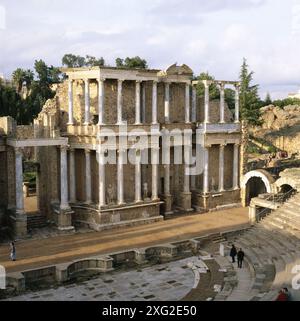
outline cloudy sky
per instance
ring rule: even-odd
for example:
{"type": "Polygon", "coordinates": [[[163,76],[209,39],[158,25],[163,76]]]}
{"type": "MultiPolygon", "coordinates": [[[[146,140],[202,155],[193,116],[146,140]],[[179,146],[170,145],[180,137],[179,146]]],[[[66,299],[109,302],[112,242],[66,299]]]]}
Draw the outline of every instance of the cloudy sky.
{"type": "Polygon", "coordinates": [[[255,81],[260,84],[262,97],[269,91],[273,98],[284,97],[290,92],[294,92],[300,90],[300,0],[113,0],[88,0],[84,1],[70,0],[0,0],[0,73],[8,77],[16,67],[31,68],[35,59],[43,59],[49,64],[60,65],[62,56],[66,53],[85,55],[103,56],[109,64],[113,65],[116,57],[134,56],[138,55],[146,59],[150,67],[163,69],[174,62],[188,64],[196,74],[202,71],[208,71],[218,79],[237,80],[242,58],[246,57],[251,68],[255,73],[255,81]]]}

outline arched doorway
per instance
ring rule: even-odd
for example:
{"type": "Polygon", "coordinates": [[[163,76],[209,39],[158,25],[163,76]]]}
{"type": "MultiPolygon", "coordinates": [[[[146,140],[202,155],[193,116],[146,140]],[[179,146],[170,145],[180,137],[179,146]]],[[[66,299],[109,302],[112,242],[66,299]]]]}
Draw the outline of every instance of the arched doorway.
{"type": "Polygon", "coordinates": [[[260,169],[261,170],[256,170],[248,172],[241,180],[241,186],[242,200],[243,206],[249,206],[252,198],[256,197],[260,194],[269,193],[274,193],[274,186],[275,180],[273,176],[266,170],[260,169]]]}
{"type": "Polygon", "coordinates": [[[295,190],[292,186],[288,184],[283,184],[285,185],[282,185],[280,189],[280,193],[285,194],[287,194],[293,191],[295,191],[295,190]]]}
{"type": "Polygon", "coordinates": [[[254,198],[261,194],[263,194],[267,193],[267,188],[265,184],[262,179],[263,178],[257,177],[253,177],[249,179],[246,185],[246,206],[249,206],[252,198],[254,198]]]}

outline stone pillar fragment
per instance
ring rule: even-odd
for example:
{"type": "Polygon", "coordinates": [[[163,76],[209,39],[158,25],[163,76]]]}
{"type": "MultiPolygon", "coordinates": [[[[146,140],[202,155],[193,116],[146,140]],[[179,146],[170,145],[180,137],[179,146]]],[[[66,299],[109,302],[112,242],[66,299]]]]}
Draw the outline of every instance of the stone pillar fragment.
{"type": "Polygon", "coordinates": [[[86,199],[85,203],[87,204],[91,204],[92,203],[91,186],[91,150],[87,149],[85,151],[85,178],[86,176],[85,185],[86,199]]]}
{"type": "Polygon", "coordinates": [[[70,172],[69,176],[70,184],[70,203],[75,203],[76,201],[76,179],[75,174],[76,176],[75,163],[75,151],[74,149],[70,149],[69,156],[69,164],[70,172]]]}
{"type": "Polygon", "coordinates": [[[89,79],[85,79],[85,112],[85,120],[84,124],[87,125],[91,124],[90,123],[90,86],[89,88],[90,82],[89,84],[89,79]]]}
{"type": "Polygon", "coordinates": [[[68,96],[69,100],[68,119],[68,125],[73,125],[74,121],[73,123],[73,80],[69,79],[68,86],[68,96]]]}

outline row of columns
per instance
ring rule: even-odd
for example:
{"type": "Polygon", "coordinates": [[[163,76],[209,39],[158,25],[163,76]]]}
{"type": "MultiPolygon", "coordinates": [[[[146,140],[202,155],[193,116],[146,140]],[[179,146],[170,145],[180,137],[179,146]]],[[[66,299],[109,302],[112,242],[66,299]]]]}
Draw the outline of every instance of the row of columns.
{"type": "MultiPolygon", "coordinates": [[[[239,189],[239,151],[240,145],[238,144],[234,144],[233,161],[233,188],[234,190],[239,189]]],[[[225,188],[224,187],[224,182],[225,154],[225,144],[219,146],[219,184],[218,188],[219,192],[224,192],[225,188]]],[[[212,146],[206,146],[204,149],[204,160],[203,183],[203,193],[205,194],[209,193],[209,148],[212,146]]]]}
{"type": "MultiPolygon", "coordinates": [[[[141,98],[142,96],[143,108],[145,108],[145,86],[143,86],[143,90],[141,94],[141,80],[136,80],[135,103],[135,124],[139,125],[146,120],[141,118],[141,98]]],[[[97,79],[98,85],[98,113],[99,117],[98,121],[98,125],[104,125],[104,85],[105,79],[97,79]]],[[[122,112],[123,110],[123,101],[122,97],[123,85],[124,80],[118,79],[117,94],[117,124],[119,125],[123,124],[122,112]]],[[[85,78],[85,108],[84,125],[90,125],[90,80],[85,78]]],[[[158,124],[157,97],[157,87],[158,81],[153,81],[152,94],[152,124],[158,124]]],[[[164,114],[165,123],[170,123],[170,82],[165,82],[165,91],[164,114]]],[[[68,125],[74,125],[73,114],[73,109],[74,105],[73,96],[73,80],[69,80],[69,87],[68,91],[69,103],[68,113],[69,113],[68,125]]],[[[185,122],[190,124],[190,86],[187,82],[185,85],[185,122]]],[[[196,122],[196,91],[193,87],[192,110],[192,121],[196,122]]],[[[145,117],[145,110],[143,110],[143,116],[145,117]]]]}
{"type": "MultiPolygon", "coordinates": [[[[75,153],[74,149],[70,149],[69,157],[70,179],[70,198],[68,194],[68,176],[67,153],[67,146],[61,146],[60,151],[60,168],[61,202],[60,207],[64,210],[69,209],[69,202],[76,203],[76,181],[75,158],[75,153]]],[[[15,149],[16,194],[16,207],[17,213],[24,213],[23,182],[22,153],[19,149],[15,149]]],[[[118,153],[117,172],[117,197],[119,206],[124,204],[124,164],[125,150],[120,149],[118,153]]],[[[105,165],[104,151],[100,149],[98,152],[99,166],[99,207],[106,206],[105,165]]],[[[152,148],[152,200],[158,200],[158,178],[159,152],[159,148],[152,148]]],[[[85,152],[85,179],[86,203],[89,204],[92,202],[91,184],[91,151],[87,149],[85,152]]],[[[135,169],[135,200],[137,203],[142,201],[141,165],[141,156],[139,151],[137,151],[135,169]]],[[[239,189],[239,144],[234,144],[233,167],[233,189],[239,189]]],[[[204,151],[203,191],[203,193],[209,193],[209,146],[205,146],[204,151]]],[[[219,191],[224,192],[224,151],[225,145],[220,145],[219,154],[219,191]]],[[[170,195],[170,165],[164,165],[164,193],[166,196],[170,195]]],[[[191,180],[188,169],[188,165],[185,165],[184,186],[184,193],[189,193],[191,180]]]]}
{"type": "MultiPolygon", "coordinates": [[[[204,101],[205,99],[204,116],[204,123],[210,123],[210,107],[209,90],[211,83],[210,81],[203,81],[203,82],[205,90],[204,96],[205,95],[204,101]]],[[[220,123],[223,124],[225,123],[225,84],[223,83],[219,83],[220,97],[220,123]]],[[[239,103],[240,87],[238,83],[236,86],[235,84],[235,123],[239,123],[240,122],[239,115],[239,111],[240,105],[239,103]]],[[[192,87],[195,89],[195,86],[192,87]]]]}
{"type": "MultiPolygon", "coordinates": [[[[22,214],[25,212],[24,207],[23,184],[23,166],[22,161],[23,157],[22,152],[20,148],[15,148],[15,169],[16,191],[16,211],[18,214],[22,214]]],[[[60,207],[63,211],[69,209],[68,181],[68,176],[67,153],[67,146],[60,146],[60,187],[61,198],[60,207]]],[[[74,157],[70,156],[70,170],[71,168],[70,177],[70,196],[71,200],[75,199],[75,166],[71,166],[74,164],[74,157]]],[[[75,155],[71,153],[70,155],[75,155]]]]}
{"type": "MultiPolygon", "coordinates": [[[[117,169],[117,197],[118,205],[125,205],[124,194],[124,170],[125,150],[121,149],[118,150],[117,169]]],[[[105,162],[104,151],[100,149],[97,151],[98,155],[99,171],[99,208],[106,206],[105,162]]],[[[91,187],[91,150],[86,149],[85,152],[85,193],[86,203],[89,204],[92,202],[91,187]]],[[[141,154],[137,150],[135,168],[135,202],[138,203],[142,201],[142,197],[141,154]]],[[[152,152],[153,161],[152,168],[152,200],[158,200],[158,186],[157,182],[158,178],[158,149],[153,149],[152,152]]],[[[71,203],[76,202],[76,192],[75,169],[75,156],[74,149],[70,149],[70,200],[71,203]]],[[[64,154],[61,160],[62,160],[62,170],[65,169],[66,160],[64,154]]],[[[64,201],[68,194],[63,194],[63,199],[64,201]]],[[[65,183],[62,187],[67,190],[65,183]]]]}

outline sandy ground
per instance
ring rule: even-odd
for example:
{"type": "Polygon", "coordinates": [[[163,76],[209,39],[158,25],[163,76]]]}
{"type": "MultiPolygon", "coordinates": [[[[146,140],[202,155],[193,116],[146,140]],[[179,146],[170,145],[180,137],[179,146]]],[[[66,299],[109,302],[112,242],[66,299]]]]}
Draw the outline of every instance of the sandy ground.
{"type": "Polygon", "coordinates": [[[0,264],[4,266],[8,272],[13,272],[72,261],[72,260],[100,254],[106,254],[127,249],[138,248],[197,237],[203,236],[211,233],[215,233],[237,229],[248,226],[248,208],[238,208],[199,215],[186,216],[147,225],[98,232],[82,233],[36,240],[27,240],[16,242],[17,257],[17,261],[12,263],[9,259],[9,244],[4,244],[0,245],[0,264]]]}

